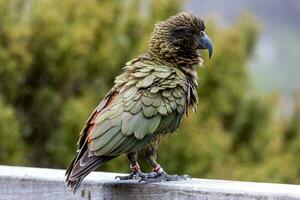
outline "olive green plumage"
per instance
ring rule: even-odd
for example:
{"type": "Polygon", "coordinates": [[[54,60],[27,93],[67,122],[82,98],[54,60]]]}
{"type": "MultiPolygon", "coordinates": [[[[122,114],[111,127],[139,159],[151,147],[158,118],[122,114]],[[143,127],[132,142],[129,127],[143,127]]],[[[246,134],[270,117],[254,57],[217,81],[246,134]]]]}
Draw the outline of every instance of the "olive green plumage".
{"type": "Polygon", "coordinates": [[[164,134],[169,133],[176,129],[183,114],[187,112],[187,101],[186,92],[188,83],[183,72],[178,69],[167,67],[160,63],[147,60],[135,59],[127,64],[124,68],[125,72],[116,78],[114,87],[110,93],[116,93],[113,102],[107,107],[101,111],[95,121],[95,125],[89,137],[90,141],[89,148],[96,156],[106,155],[113,156],[138,150],[149,141],[152,136],[156,134],[164,134]],[[124,147],[126,141],[132,139],[134,144],[128,148],[124,147]],[[177,120],[173,119],[180,118],[177,120]]]}
{"type": "Polygon", "coordinates": [[[128,62],[123,69],[123,73],[115,79],[114,86],[92,114],[81,133],[78,144],[78,154],[70,165],[66,173],[67,177],[66,183],[75,192],[80,183],[85,176],[99,165],[123,153],[127,153],[140,151],[144,147],[160,140],[162,136],[171,133],[178,127],[182,117],[188,113],[188,107],[196,108],[197,101],[197,74],[194,69],[195,65],[201,64],[202,60],[196,50],[199,49],[193,37],[187,37],[190,32],[186,30],[193,31],[197,33],[204,30],[204,23],[197,17],[191,14],[185,13],[181,13],[163,22],[158,22],[150,40],[150,47],[148,52],[128,62]]]}

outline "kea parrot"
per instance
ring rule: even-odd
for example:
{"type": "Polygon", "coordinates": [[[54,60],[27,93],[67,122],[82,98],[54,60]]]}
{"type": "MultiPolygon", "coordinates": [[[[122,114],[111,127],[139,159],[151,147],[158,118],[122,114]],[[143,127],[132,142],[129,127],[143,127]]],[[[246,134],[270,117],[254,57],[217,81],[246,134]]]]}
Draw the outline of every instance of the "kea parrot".
{"type": "Polygon", "coordinates": [[[66,185],[71,191],[76,192],[85,177],[99,166],[122,154],[126,154],[130,162],[131,173],[127,176],[118,176],[119,180],[136,179],[146,182],[173,181],[188,179],[189,175],[168,175],[156,161],[158,145],[163,137],[168,135],[177,129],[183,117],[187,115],[189,107],[195,110],[198,102],[197,89],[197,81],[198,77],[195,68],[203,63],[199,49],[206,49],[210,58],[213,52],[212,42],[205,32],[205,23],[197,16],[187,12],[181,12],[163,21],[157,22],[150,38],[148,50],[143,54],[126,63],[121,74],[116,77],[112,88],[92,113],[81,132],[78,144],[77,154],[68,167],[66,173],[66,185]],[[138,152],[144,153],[146,159],[153,168],[152,173],[143,173],[140,168],[137,159],[138,152]]]}

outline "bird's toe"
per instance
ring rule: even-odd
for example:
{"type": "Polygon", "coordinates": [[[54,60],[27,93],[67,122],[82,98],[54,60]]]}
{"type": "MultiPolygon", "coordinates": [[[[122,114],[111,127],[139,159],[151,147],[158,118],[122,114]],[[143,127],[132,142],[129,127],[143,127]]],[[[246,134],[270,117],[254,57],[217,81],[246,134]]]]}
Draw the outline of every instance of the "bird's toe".
{"type": "Polygon", "coordinates": [[[149,173],[137,172],[133,172],[128,175],[124,176],[116,176],[115,179],[124,180],[140,180],[149,178],[154,176],[154,173],[149,173]]]}
{"type": "Polygon", "coordinates": [[[164,172],[158,173],[157,173],[153,176],[142,178],[138,181],[140,182],[147,183],[153,182],[170,181],[176,181],[187,180],[191,179],[191,176],[189,175],[170,175],[163,171],[164,172]]]}

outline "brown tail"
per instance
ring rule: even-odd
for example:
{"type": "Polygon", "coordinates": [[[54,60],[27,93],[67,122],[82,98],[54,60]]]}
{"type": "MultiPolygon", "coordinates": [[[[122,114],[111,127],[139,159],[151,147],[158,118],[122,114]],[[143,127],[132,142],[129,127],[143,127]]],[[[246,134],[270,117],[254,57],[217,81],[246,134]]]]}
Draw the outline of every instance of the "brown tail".
{"type": "Polygon", "coordinates": [[[79,187],[82,181],[88,174],[94,170],[99,166],[112,159],[116,157],[114,156],[89,156],[88,150],[83,153],[83,155],[80,151],[78,154],[73,160],[67,169],[66,174],[66,181],[65,181],[68,188],[75,193],[79,187]]]}

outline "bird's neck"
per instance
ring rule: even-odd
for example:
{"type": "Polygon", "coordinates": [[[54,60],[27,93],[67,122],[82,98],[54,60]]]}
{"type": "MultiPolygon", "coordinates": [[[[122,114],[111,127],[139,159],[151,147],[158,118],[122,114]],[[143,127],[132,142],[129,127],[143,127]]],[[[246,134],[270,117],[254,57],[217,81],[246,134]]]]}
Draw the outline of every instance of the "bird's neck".
{"type": "Polygon", "coordinates": [[[148,53],[152,56],[151,57],[159,59],[161,61],[167,62],[173,66],[179,67],[192,66],[201,64],[203,60],[200,58],[196,51],[184,51],[178,48],[171,45],[164,48],[155,47],[152,45],[148,53]]]}

